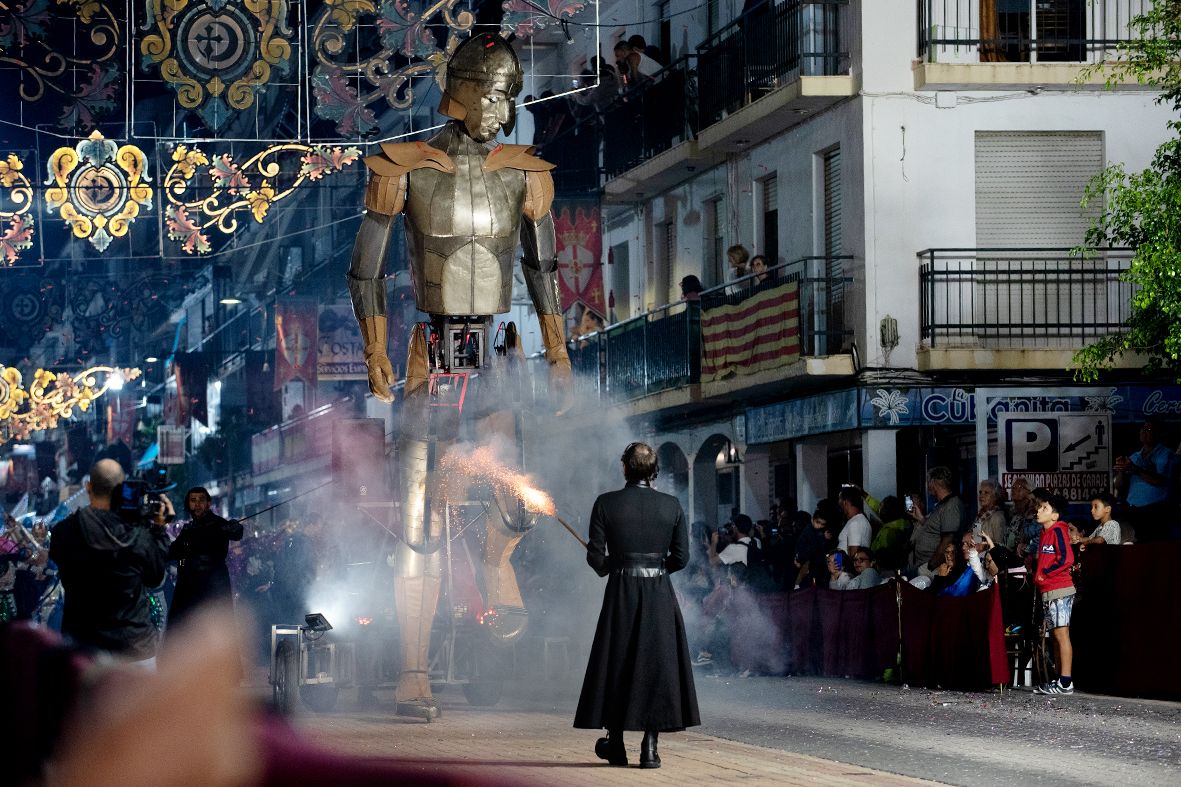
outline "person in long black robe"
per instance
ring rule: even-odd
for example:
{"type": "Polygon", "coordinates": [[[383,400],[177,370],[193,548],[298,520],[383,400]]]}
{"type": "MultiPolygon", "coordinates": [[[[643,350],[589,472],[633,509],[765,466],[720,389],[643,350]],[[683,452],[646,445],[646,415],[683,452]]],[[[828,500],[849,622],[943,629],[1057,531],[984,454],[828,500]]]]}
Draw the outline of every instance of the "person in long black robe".
{"type": "Polygon", "coordinates": [[[684,568],[689,558],[688,535],[684,514],[676,498],[653,490],[650,485],[659,470],[654,449],[640,442],[629,445],[622,456],[626,487],[598,496],[591,514],[587,562],[601,576],[609,577],[574,722],[574,728],[607,729],[608,735],[596,742],[596,754],[614,765],[628,765],[622,731],[645,731],[641,752],[641,768],[660,767],[656,736],[663,731],[677,731],[700,724],[700,720],[684,623],[668,574],[684,568]]]}
{"type": "Polygon", "coordinates": [[[191,516],[169,548],[169,559],[178,561],[176,587],[168,614],[168,627],[174,626],[198,606],[213,600],[232,601],[232,589],[226,561],[230,541],[241,540],[244,526],[236,520],[227,520],[211,511],[209,493],[203,487],[195,487],[186,494],[186,506],[191,516]]]}

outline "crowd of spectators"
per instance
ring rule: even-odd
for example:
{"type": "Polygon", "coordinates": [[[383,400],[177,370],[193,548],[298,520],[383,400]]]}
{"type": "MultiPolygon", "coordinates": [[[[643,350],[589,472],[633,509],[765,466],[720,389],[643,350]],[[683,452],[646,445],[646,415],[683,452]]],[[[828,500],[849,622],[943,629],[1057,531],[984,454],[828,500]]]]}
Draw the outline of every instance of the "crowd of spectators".
{"type": "Polygon", "coordinates": [[[939,466],[928,471],[925,490],[914,489],[877,499],[856,484],[844,483],[834,497],[819,500],[811,514],[798,510],[791,499],[776,500],[767,519],[756,521],[736,510],[719,528],[702,521],[694,524],[694,556],[681,588],[695,628],[699,665],[727,671],[727,625],[735,604],[759,604],[759,594],[811,588],[854,591],[898,580],[935,595],[959,597],[998,587],[1006,638],[1046,637],[1059,678],[1037,688],[1047,694],[1072,693],[1069,624],[1080,554],[1090,547],[1134,543],[1138,532],[1161,538],[1176,520],[1176,454],[1159,450],[1155,440],[1161,429],[1150,421],[1141,431],[1141,451],[1116,461],[1116,490],[1096,490],[1084,507],[1018,476],[1007,490],[993,478],[978,482],[974,507],[966,501],[950,468],[939,466]],[[1128,520],[1144,523],[1133,529],[1128,520]]]}

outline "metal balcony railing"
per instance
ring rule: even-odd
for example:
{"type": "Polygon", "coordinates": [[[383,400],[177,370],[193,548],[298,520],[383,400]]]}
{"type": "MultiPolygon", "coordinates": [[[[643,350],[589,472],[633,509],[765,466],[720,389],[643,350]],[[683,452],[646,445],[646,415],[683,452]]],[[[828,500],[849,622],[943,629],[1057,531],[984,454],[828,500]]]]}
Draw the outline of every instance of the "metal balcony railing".
{"type": "Polygon", "coordinates": [[[575,122],[565,131],[539,144],[539,155],[555,165],[554,175],[557,192],[565,194],[593,191],[602,186],[602,175],[613,177],[692,137],[696,129],[696,74],[693,68],[696,56],[686,56],[672,63],[650,78],[633,85],[600,111],[592,106],[578,107],[575,122]]]}
{"type": "Polygon", "coordinates": [[[1130,265],[1131,250],[1104,249],[1095,256],[1085,256],[1070,249],[929,249],[920,253],[920,335],[929,347],[971,347],[987,349],[1072,349],[1119,330],[1129,316],[1135,287],[1121,278],[1130,265]]]}
{"type": "Polygon", "coordinates": [[[1096,63],[1115,58],[1120,44],[1136,37],[1127,25],[1131,19],[1148,12],[1153,0],[917,0],[918,57],[923,61],[943,63],[1034,63],[1057,62],[1096,63]]]}
{"type": "Polygon", "coordinates": [[[801,0],[766,0],[740,16],[698,46],[698,67],[700,88],[699,109],[702,126],[711,124],[798,76],[829,76],[845,73],[849,67],[849,55],[843,32],[848,26],[842,18],[848,7],[848,0],[823,0],[816,2],[801,0]]]}
{"type": "Polygon", "coordinates": [[[628,400],[701,382],[702,337],[701,310],[741,302],[764,287],[788,281],[799,282],[801,354],[806,356],[825,355],[846,351],[853,335],[844,322],[844,291],[851,280],[843,272],[844,263],[851,257],[807,257],[770,269],[765,280],[751,275],[702,292],[700,302],[682,302],[666,305],[570,342],[568,349],[578,389],[605,398],[628,400]]]}

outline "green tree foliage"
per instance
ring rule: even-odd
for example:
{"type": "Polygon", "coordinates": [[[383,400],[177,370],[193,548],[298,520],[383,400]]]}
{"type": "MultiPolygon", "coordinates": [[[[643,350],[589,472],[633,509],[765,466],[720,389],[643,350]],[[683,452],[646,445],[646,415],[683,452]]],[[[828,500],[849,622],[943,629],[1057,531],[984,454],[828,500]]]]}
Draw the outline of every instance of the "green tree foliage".
{"type": "MultiPolygon", "coordinates": [[[[1109,166],[1089,184],[1083,203],[1084,208],[1093,200],[1102,200],[1103,212],[1085,236],[1088,251],[1113,246],[1133,249],[1130,267],[1123,278],[1137,289],[1131,304],[1131,315],[1123,331],[1100,339],[1076,353],[1072,361],[1077,377],[1090,382],[1127,352],[1147,355],[1146,371],[1166,371],[1181,380],[1181,120],[1174,118],[1168,125],[1174,136],[1158,148],[1148,169],[1129,174],[1120,163],[1109,166]]],[[[1149,11],[1129,22],[1135,38],[1123,47],[1120,61],[1094,67],[1106,71],[1108,87],[1121,80],[1156,86],[1162,91],[1156,102],[1170,104],[1175,112],[1181,113],[1181,0],[1157,0],[1149,11]]]]}

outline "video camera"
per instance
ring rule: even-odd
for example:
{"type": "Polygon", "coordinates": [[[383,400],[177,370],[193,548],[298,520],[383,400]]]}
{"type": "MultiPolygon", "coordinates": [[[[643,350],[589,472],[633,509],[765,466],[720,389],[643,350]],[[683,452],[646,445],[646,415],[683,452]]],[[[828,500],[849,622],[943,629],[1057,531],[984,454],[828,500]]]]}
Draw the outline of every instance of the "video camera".
{"type": "Polygon", "coordinates": [[[112,491],[112,510],[126,521],[133,523],[145,523],[154,519],[164,509],[163,494],[175,488],[175,482],[169,482],[167,467],[156,465],[132,477],[126,479],[112,491]]]}

